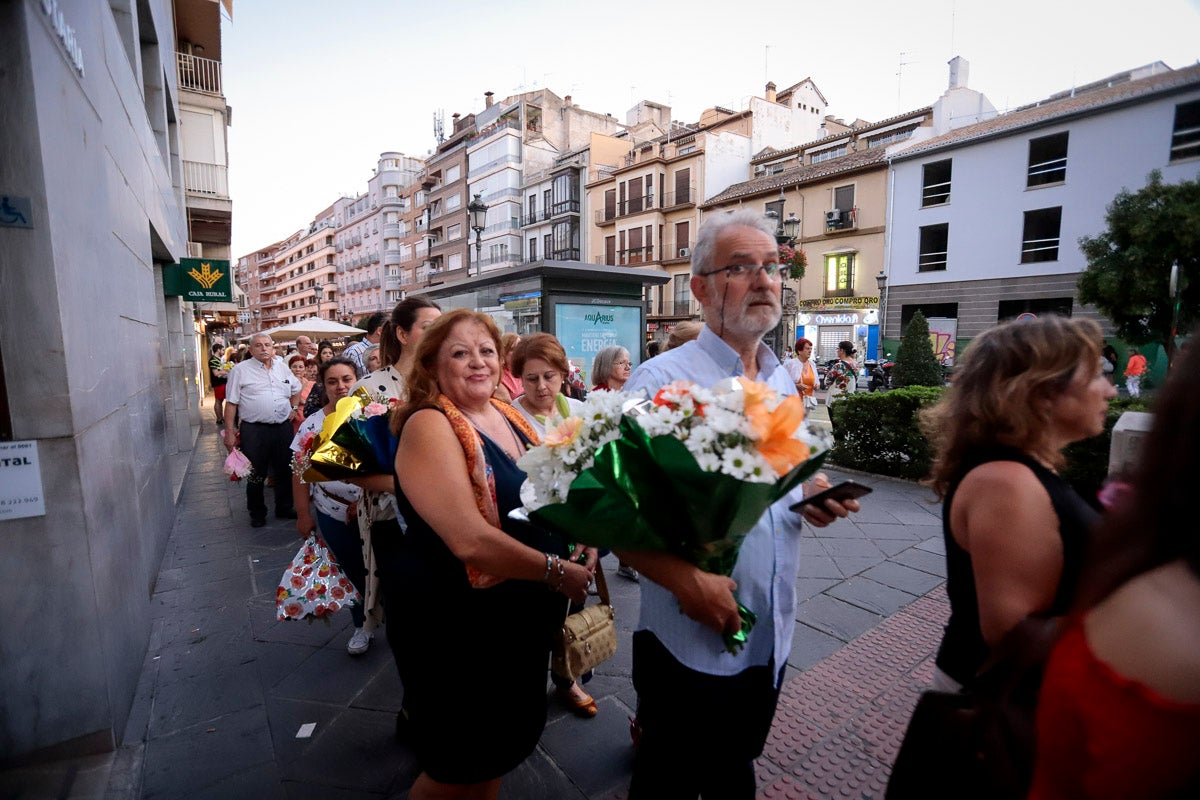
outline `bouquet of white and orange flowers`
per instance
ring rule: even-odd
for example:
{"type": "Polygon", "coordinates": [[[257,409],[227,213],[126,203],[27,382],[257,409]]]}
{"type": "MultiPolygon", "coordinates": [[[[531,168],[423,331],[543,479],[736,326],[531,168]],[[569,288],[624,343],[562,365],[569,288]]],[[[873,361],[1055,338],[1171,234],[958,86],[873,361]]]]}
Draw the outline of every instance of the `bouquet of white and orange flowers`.
{"type": "MultiPolygon", "coordinates": [[[[530,449],[518,462],[528,477],[522,489],[523,510],[532,521],[592,546],[620,549],[669,551],[706,571],[726,575],[732,574],[742,541],[768,508],[815,472],[823,460],[826,442],[809,431],[803,420],[803,405],[798,396],[781,397],[767,385],[737,378],[707,389],[688,382],[670,383],[649,400],[620,392],[594,391],[575,415],[549,417],[542,445],[530,449]]],[[[740,650],[756,617],[750,610],[740,606],[743,626],[739,633],[725,638],[729,652],[740,650]]]]}

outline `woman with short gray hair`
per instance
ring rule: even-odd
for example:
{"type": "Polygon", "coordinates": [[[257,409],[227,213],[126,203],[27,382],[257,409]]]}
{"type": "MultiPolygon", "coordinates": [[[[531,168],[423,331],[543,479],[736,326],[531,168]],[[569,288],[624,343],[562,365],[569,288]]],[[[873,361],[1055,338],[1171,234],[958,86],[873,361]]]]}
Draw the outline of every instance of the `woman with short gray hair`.
{"type": "Polygon", "coordinates": [[[593,362],[592,369],[593,390],[606,390],[619,391],[629,379],[631,373],[632,365],[629,351],[617,344],[604,348],[597,354],[593,362]]]}

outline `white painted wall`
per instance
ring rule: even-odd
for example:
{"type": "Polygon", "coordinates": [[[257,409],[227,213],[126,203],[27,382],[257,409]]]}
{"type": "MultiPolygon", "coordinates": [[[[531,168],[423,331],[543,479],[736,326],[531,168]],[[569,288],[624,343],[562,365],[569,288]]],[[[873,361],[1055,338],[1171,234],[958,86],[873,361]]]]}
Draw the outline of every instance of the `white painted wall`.
{"type": "Polygon", "coordinates": [[[1200,173],[1200,159],[1170,165],[1168,160],[1175,105],[1200,98],[1200,85],[1193,91],[1038,129],[1013,132],[998,139],[893,162],[894,189],[890,215],[889,286],[932,284],[956,281],[1080,273],[1087,267],[1076,240],[1102,232],[1106,207],[1123,187],[1135,191],[1144,186],[1148,173],[1160,168],[1166,181],[1194,180],[1200,173]],[[1020,264],[1024,211],[1055,206],[1063,206],[1059,261],[1020,264]],[[1062,185],[1026,189],[1029,139],[1069,130],[1067,177],[1062,185]],[[948,268],[944,271],[921,273],[917,271],[920,226],[949,222],[948,268]],[[950,204],[921,209],[922,165],[952,157],[952,194],[950,204]]]}
{"type": "Polygon", "coordinates": [[[705,202],[734,184],[746,180],[749,162],[752,154],[750,137],[730,132],[706,132],[704,136],[704,163],[703,186],[696,187],[705,202]]]}

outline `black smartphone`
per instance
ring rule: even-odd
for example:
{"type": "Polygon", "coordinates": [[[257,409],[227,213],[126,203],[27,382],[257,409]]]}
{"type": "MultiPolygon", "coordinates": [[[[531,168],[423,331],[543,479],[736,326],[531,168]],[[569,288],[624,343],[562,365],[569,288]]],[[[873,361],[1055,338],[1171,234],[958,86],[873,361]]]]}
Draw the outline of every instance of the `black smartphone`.
{"type": "Polygon", "coordinates": [[[807,497],[789,507],[789,510],[796,512],[802,511],[803,507],[808,504],[814,504],[823,505],[825,501],[830,499],[840,502],[852,499],[857,499],[873,492],[872,488],[851,480],[847,480],[821,492],[807,497]]]}

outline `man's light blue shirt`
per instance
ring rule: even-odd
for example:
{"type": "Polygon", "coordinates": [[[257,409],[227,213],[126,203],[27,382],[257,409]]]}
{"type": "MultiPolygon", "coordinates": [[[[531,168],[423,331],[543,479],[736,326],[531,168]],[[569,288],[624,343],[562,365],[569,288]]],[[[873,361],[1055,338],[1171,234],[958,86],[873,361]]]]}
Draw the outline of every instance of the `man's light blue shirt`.
{"type": "MultiPolygon", "coordinates": [[[[795,617],[801,517],[786,507],[802,498],[803,488],[799,487],[769,508],[744,541],[732,576],[737,584],[736,596],[741,603],[758,615],[744,650],[737,657],[725,651],[721,635],[684,615],[674,594],[643,576],[641,583],[641,612],[638,629],[652,631],[677,660],[691,669],[714,675],[734,675],[752,666],[769,664],[773,655],[776,671],[786,662],[791,648],[795,617]]],[[[623,390],[653,395],[663,386],[675,380],[686,380],[708,388],[726,378],[744,375],[740,356],[705,325],[697,339],[640,364],[623,390]]],[[[766,383],[782,396],[797,394],[793,382],[774,354],[761,342],[757,351],[758,381],[766,383]]]]}

